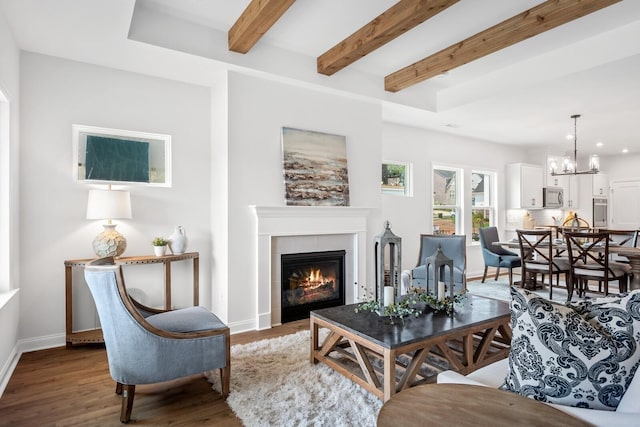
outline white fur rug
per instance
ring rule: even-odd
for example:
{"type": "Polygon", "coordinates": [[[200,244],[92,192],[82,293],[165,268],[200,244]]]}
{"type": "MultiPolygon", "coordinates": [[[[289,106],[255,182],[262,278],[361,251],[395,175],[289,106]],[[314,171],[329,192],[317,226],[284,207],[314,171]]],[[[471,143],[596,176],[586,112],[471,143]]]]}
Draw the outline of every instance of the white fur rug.
{"type": "MultiPolygon", "coordinates": [[[[227,403],[246,426],[375,426],[377,415],[382,405],[381,401],[353,382],[322,364],[313,365],[309,362],[310,340],[309,331],[302,331],[294,334],[244,345],[235,345],[231,347],[231,390],[227,403]]],[[[220,391],[219,378],[219,370],[206,374],[214,388],[220,391]]]]}

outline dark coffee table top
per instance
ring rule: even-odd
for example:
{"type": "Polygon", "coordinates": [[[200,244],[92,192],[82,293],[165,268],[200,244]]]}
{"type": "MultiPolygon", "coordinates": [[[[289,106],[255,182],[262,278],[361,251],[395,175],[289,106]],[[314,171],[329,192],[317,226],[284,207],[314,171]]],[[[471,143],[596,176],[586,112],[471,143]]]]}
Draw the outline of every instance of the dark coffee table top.
{"type": "Polygon", "coordinates": [[[391,349],[422,341],[427,337],[435,337],[453,333],[458,330],[488,322],[494,321],[499,318],[510,318],[509,303],[502,301],[468,294],[463,306],[456,310],[452,317],[443,312],[435,313],[430,311],[422,314],[418,317],[410,316],[404,318],[404,325],[400,319],[394,318],[394,324],[390,324],[390,318],[366,311],[354,312],[358,304],[353,304],[311,311],[311,316],[323,320],[373,342],[385,348],[391,349]]]}

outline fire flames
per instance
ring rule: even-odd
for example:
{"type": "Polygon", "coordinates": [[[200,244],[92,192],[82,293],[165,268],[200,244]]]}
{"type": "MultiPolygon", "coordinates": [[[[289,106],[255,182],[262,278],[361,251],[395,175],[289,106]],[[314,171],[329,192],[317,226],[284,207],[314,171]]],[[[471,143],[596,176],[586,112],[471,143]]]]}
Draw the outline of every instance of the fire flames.
{"type": "Polygon", "coordinates": [[[303,287],[316,288],[324,285],[331,284],[335,282],[335,278],[325,277],[322,273],[320,269],[312,269],[309,274],[305,281],[301,284],[303,287]]]}

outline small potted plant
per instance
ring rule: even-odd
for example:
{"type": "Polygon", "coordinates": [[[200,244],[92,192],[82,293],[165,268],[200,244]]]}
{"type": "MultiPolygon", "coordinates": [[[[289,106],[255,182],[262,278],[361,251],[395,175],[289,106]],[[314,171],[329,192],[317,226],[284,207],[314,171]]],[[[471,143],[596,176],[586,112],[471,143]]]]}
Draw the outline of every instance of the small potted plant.
{"type": "Polygon", "coordinates": [[[168,240],[163,237],[155,237],[152,242],[154,249],[154,254],[157,256],[164,256],[166,253],[168,243],[169,245],[169,240],[168,240]]]}

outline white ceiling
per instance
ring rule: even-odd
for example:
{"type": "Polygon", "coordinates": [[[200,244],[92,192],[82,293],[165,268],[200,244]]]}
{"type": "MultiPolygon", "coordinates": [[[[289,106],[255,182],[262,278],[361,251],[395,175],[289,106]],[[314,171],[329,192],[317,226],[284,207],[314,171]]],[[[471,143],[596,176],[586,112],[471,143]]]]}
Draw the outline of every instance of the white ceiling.
{"type": "Polygon", "coordinates": [[[0,0],[0,5],[21,49],[101,65],[205,85],[215,85],[218,70],[228,68],[292,82],[321,90],[336,91],[383,102],[384,120],[503,143],[524,146],[557,146],[558,153],[574,148],[565,136],[573,132],[572,114],[583,114],[578,123],[578,149],[582,152],[598,152],[603,155],[620,153],[623,148],[640,153],[640,129],[635,123],[640,114],[640,0],[626,0],[451,71],[445,76],[431,79],[395,94],[384,91],[384,76],[541,3],[541,0],[463,0],[331,77],[316,73],[316,58],[395,3],[391,0],[297,0],[285,14],[246,55],[227,51],[227,32],[251,0],[33,0],[0,0]],[[595,142],[603,142],[603,148],[595,148],[595,142]]]}

